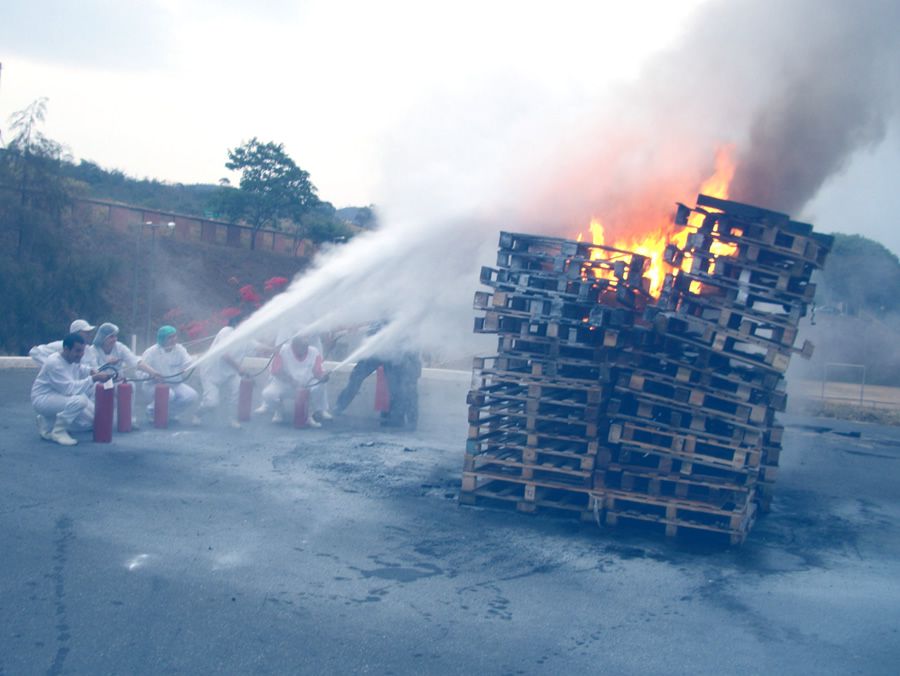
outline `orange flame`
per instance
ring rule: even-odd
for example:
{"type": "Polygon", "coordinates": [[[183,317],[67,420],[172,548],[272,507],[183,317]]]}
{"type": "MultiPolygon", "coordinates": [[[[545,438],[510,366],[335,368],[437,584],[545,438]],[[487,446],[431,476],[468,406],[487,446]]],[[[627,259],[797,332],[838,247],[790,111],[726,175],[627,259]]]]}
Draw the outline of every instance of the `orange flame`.
{"type": "MultiPolygon", "coordinates": [[[[684,249],[688,235],[702,224],[703,214],[693,213],[688,220],[688,227],[682,227],[669,223],[652,229],[644,234],[630,234],[625,237],[616,238],[611,244],[607,242],[602,223],[599,219],[593,218],[588,228],[594,244],[613,247],[648,257],[648,263],[644,274],[649,282],[649,293],[654,296],[659,296],[663,282],[670,267],[662,258],[666,247],[670,243],[684,249]]],[[[700,185],[699,192],[706,195],[727,200],[729,185],[734,175],[736,166],[733,159],[734,146],[726,145],[717,149],[713,174],[700,185]]],[[[716,255],[729,256],[737,253],[737,246],[717,240],[711,244],[710,252],[716,255]]],[[[591,259],[595,260],[605,256],[601,249],[591,253],[591,259]]],[[[689,256],[685,256],[681,267],[689,271],[691,263],[689,256]]],[[[699,283],[693,282],[691,291],[699,292],[699,283]]],[[[580,243],[584,239],[583,234],[579,233],[577,239],[580,243]]]]}
{"type": "Polygon", "coordinates": [[[719,148],[716,153],[714,173],[700,187],[700,193],[706,195],[722,199],[727,199],[729,194],[729,187],[734,175],[736,168],[733,157],[734,149],[734,145],[730,144],[719,148]]]}

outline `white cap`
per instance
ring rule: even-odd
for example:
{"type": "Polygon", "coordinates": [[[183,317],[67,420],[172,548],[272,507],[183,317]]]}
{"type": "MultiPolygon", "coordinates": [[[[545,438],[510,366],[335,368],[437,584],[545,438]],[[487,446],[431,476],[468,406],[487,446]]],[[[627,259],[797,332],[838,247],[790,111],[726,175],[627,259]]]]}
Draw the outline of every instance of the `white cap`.
{"type": "Polygon", "coordinates": [[[94,330],[95,327],[91,325],[85,320],[81,319],[77,319],[70,324],[69,331],[71,333],[75,333],[85,331],[89,331],[94,330]]]}

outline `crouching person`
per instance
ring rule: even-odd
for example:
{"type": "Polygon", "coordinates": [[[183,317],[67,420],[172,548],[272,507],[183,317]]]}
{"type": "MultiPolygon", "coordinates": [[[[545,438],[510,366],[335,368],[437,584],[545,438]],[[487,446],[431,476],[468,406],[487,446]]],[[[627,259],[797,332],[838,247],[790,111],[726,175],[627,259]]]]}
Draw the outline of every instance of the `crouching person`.
{"type": "MultiPolygon", "coordinates": [[[[223,403],[229,411],[230,426],[234,429],[240,429],[241,425],[237,418],[237,402],[241,378],[247,376],[247,372],[243,369],[242,364],[244,353],[242,349],[233,349],[213,359],[200,367],[203,392],[200,409],[201,414],[210,413],[220,408],[223,403]]],[[[234,331],[233,326],[226,326],[219,331],[210,347],[210,351],[223,344],[234,331]]]]}
{"type": "Polygon", "coordinates": [[[282,346],[273,361],[272,376],[269,383],[262,391],[263,404],[257,409],[256,413],[264,413],[274,409],[272,421],[276,423],[283,421],[283,408],[285,400],[293,400],[300,389],[309,389],[309,416],[307,424],[312,427],[321,427],[321,420],[330,419],[331,415],[326,410],[326,392],[321,385],[327,378],[322,366],[322,357],[320,352],[303,337],[297,335],[289,343],[282,346]]]}
{"type": "MultiPolygon", "coordinates": [[[[158,328],[157,343],[145,350],[137,367],[151,376],[151,381],[143,384],[144,396],[149,397],[150,402],[147,408],[148,419],[153,420],[155,412],[155,394],[156,384],[167,384],[169,391],[169,414],[171,419],[176,420],[180,414],[191,408],[198,400],[198,392],[182,381],[188,377],[187,372],[193,367],[193,361],[185,348],[177,342],[177,331],[174,327],[166,325],[158,328]]],[[[200,424],[199,418],[195,414],[192,424],[200,424]]]]}
{"type": "Polygon", "coordinates": [[[39,433],[42,438],[68,447],[78,442],[68,434],[69,430],[87,430],[92,428],[94,415],[93,390],[94,383],[106,381],[114,375],[110,372],[93,373],[91,368],[81,362],[85,349],[85,339],[77,333],[70,333],[62,340],[62,350],[47,357],[33,384],[31,392],[31,402],[36,413],[39,433]]]}

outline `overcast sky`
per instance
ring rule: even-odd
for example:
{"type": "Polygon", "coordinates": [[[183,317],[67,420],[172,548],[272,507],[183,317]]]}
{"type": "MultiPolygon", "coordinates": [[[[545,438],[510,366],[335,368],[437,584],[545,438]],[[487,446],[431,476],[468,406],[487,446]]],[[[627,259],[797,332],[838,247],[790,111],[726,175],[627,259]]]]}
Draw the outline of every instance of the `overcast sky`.
{"type": "MultiPolygon", "coordinates": [[[[5,130],[9,115],[42,95],[50,99],[46,134],[68,145],[73,155],[137,176],[180,182],[213,183],[225,175],[226,150],[254,136],[280,142],[319,188],[320,196],[339,207],[399,200],[413,192],[435,204],[463,200],[475,207],[487,199],[500,174],[537,172],[549,149],[572,143],[572,129],[589,129],[591,120],[608,109],[620,90],[639,82],[645,69],[691,37],[720,0],[602,2],[598,0],[515,1],[331,0],[162,0],[139,2],[107,0],[6,0],[0,24],[0,128],[5,130]]],[[[818,194],[794,217],[810,219],[823,231],[858,232],[877,239],[896,252],[900,251],[900,197],[895,187],[900,161],[896,114],[828,177],[818,194]]],[[[713,68],[728,55],[708,53],[703,68],[713,68]]],[[[878,11],[885,3],[874,0],[861,4],[878,11]]],[[[608,123],[597,134],[616,136],[608,123]]],[[[591,138],[592,143],[612,143],[616,138],[591,138]]],[[[802,42],[805,35],[796,32],[789,39],[802,42]]]]}

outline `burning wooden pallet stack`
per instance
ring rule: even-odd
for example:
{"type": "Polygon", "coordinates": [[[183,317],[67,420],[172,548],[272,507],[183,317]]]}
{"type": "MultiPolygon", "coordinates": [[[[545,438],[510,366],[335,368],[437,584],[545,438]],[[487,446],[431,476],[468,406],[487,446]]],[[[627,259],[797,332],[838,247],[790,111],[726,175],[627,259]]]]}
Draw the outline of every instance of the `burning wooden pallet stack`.
{"type": "Polygon", "coordinates": [[[673,267],[658,302],[648,296],[644,257],[622,251],[559,239],[501,233],[497,268],[483,268],[481,281],[493,290],[476,294],[476,332],[499,333],[497,356],[476,359],[469,405],[470,428],[461,495],[462,503],[513,502],[520,510],[563,509],[613,525],[629,521],[650,522],[670,535],[696,530],[726,534],[732,543],[743,542],[759,507],[768,508],[780,450],[781,431],[773,416],[786,406],[783,377],[793,351],[810,354],[812,345],[794,348],[798,324],[813,296],[812,271],[823,264],[831,240],[782,214],[700,195],[696,209],[680,208],[675,222],[686,227],[684,246],[669,245],[665,258],[673,267]]]}
{"type": "Polygon", "coordinates": [[[482,268],[481,281],[493,291],[476,293],[475,304],[485,315],[476,319],[475,332],[499,334],[497,356],[476,358],[472,389],[469,394],[469,432],[461,501],[512,501],[523,512],[542,507],[586,513],[590,508],[599,444],[608,432],[606,408],[612,392],[611,359],[621,348],[633,342],[634,321],[646,302],[643,274],[646,258],[610,248],[548,237],[501,233],[497,268],[482,268]]]}

